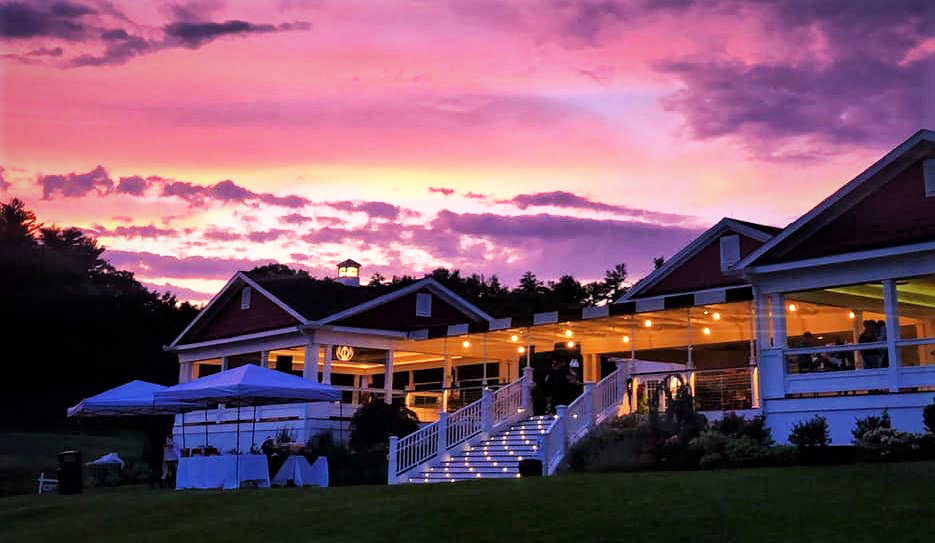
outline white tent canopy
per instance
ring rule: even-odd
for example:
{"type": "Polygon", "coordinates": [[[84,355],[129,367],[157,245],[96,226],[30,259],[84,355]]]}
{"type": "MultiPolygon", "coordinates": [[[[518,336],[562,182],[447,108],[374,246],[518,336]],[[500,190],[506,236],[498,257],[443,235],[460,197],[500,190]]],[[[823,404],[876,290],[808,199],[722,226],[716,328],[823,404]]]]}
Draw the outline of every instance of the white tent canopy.
{"type": "Polygon", "coordinates": [[[154,394],[169,387],[138,380],[134,380],[81,401],[76,405],[67,410],[68,417],[111,416],[152,415],[170,415],[202,408],[204,404],[156,398],[154,394]]]}
{"type": "Polygon", "coordinates": [[[182,402],[189,401],[212,405],[222,403],[228,406],[255,406],[260,405],[340,400],[341,392],[330,385],[317,383],[300,377],[250,364],[184,383],[156,392],[156,400],[182,402]]]}

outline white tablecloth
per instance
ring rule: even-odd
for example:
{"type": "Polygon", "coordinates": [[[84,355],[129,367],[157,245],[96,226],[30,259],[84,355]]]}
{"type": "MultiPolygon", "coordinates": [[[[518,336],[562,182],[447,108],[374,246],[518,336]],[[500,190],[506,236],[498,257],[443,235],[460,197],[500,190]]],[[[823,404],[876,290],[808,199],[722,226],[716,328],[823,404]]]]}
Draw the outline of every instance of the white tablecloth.
{"type": "Polygon", "coordinates": [[[220,488],[231,489],[239,488],[241,481],[256,481],[258,486],[266,488],[270,486],[269,470],[266,455],[223,455],[221,456],[202,456],[184,457],[179,460],[176,481],[176,489],[187,489],[191,488],[206,489],[220,488]],[[239,478],[237,472],[239,467],[239,478]]]}
{"type": "Polygon", "coordinates": [[[328,467],[327,458],[323,456],[319,456],[311,466],[304,456],[293,455],[288,457],[279,471],[272,480],[273,485],[284,486],[291,480],[297,486],[310,486],[312,485],[324,487],[328,487],[328,467]]]}

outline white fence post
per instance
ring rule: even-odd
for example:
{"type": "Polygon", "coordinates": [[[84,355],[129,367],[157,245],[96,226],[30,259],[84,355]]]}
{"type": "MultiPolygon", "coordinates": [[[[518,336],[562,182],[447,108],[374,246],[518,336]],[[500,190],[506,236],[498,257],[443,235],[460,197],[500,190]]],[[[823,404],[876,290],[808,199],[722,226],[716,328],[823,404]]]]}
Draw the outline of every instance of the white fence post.
{"type": "Polygon", "coordinates": [[[397,447],[399,438],[396,436],[389,436],[388,469],[388,484],[393,485],[397,483],[396,477],[397,467],[397,447]]]}
{"type": "Polygon", "coordinates": [[[437,423],[437,453],[438,457],[444,457],[447,453],[447,437],[448,415],[447,413],[440,413],[437,423]]]}
{"type": "Polygon", "coordinates": [[[558,425],[561,425],[561,439],[558,445],[563,456],[567,449],[568,437],[567,426],[566,422],[567,418],[566,416],[567,406],[560,405],[556,407],[556,420],[558,425]]]}
{"type": "Polygon", "coordinates": [[[481,431],[489,435],[492,433],[493,427],[493,392],[488,388],[484,388],[482,395],[482,407],[481,409],[482,425],[481,431]]]}
{"type": "Polygon", "coordinates": [[[593,426],[595,418],[593,389],[594,385],[593,383],[585,383],[582,395],[584,396],[583,400],[584,404],[584,425],[586,429],[593,426]]]}
{"type": "Polygon", "coordinates": [[[533,384],[533,368],[528,366],[523,369],[522,398],[522,407],[528,415],[533,415],[532,389],[533,384]]]}

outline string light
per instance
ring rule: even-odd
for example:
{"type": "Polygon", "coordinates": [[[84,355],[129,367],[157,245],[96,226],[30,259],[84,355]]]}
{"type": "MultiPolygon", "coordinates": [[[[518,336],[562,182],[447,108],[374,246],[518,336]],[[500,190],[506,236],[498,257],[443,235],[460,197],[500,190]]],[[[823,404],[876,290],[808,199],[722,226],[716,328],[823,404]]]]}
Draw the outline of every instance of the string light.
{"type": "Polygon", "coordinates": [[[624,343],[628,343],[630,342],[630,338],[628,335],[624,335],[622,338],[622,340],[624,343]]]}
{"type": "Polygon", "coordinates": [[[794,303],[790,303],[787,307],[790,312],[794,312],[798,310],[798,306],[794,303]]]}
{"type": "Polygon", "coordinates": [[[703,330],[702,329],[704,335],[710,335],[711,333],[711,329],[708,327],[704,327],[703,330]]]}
{"type": "Polygon", "coordinates": [[[648,327],[646,328],[652,327],[653,322],[652,321],[651,319],[647,319],[643,321],[644,327],[648,327]]]}
{"type": "Polygon", "coordinates": [[[564,332],[565,337],[571,338],[572,336],[573,338],[573,331],[569,329],[566,329],[564,332]]]}
{"type": "Polygon", "coordinates": [[[471,344],[469,340],[464,340],[462,344],[462,345],[464,348],[468,348],[472,345],[471,344]]]}
{"type": "Polygon", "coordinates": [[[513,342],[517,342],[518,341],[518,337],[515,333],[514,335],[512,335],[510,339],[512,343],[513,342]]]}
{"type": "Polygon", "coordinates": [[[516,351],[520,354],[524,354],[526,350],[527,349],[523,346],[519,346],[516,351]]]}
{"type": "Polygon", "coordinates": [[[721,316],[719,312],[715,312],[712,314],[712,318],[715,320],[720,320],[721,316]]]}
{"type": "Polygon", "coordinates": [[[852,320],[856,318],[856,315],[854,311],[850,311],[848,314],[849,319],[853,319],[852,320]]]}
{"type": "Polygon", "coordinates": [[[574,341],[568,341],[566,344],[566,346],[570,349],[574,348],[576,344],[574,341]]]}

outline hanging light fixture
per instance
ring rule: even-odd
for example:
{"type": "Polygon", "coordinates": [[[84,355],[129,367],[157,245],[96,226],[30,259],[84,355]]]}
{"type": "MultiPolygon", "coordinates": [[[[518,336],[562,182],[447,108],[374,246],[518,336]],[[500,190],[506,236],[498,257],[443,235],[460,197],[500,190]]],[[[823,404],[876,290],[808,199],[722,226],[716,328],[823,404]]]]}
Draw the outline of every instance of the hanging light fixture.
{"type": "Polygon", "coordinates": [[[653,323],[651,319],[645,319],[643,323],[645,327],[650,328],[648,327],[652,327],[653,323]]]}
{"type": "Polygon", "coordinates": [[[468,340],[464,340],[462,344],[463,348],[470,348],[471,344],[472,343],[468,340]]]}
{"type": "Polygon", "coordinates": [[[718,312],[714,312],[711,317],[715,320],[720,320],[721,316],[722,315],[718,312]]]}
{"type": "Polygon", "coordinates": [[[569,338],[573,337],[573,331],[569,329],[566,329],[564,332],[565,337],[569,338]]]}
{"type": "Polygon", "coordinates": [[[510,341],[515,343],[516,342],[518,341],[518,335],[514,334],[513,334],[510,339],[510,341]]]}
{"type": "Polygon", "coordinates": [[[526,350],[527,349],[523,346],[519,346],[516,351],[520,354],[524,354],[526,350]]]}
{"type": "Polygon", "coordinates": [[[787,307],[789,312],[795,312],[798,310],[798,306],[794,303],[790,303],[787,307]]]}
{"type": "Polygon", "coordinates": [[[711,329],[708,327],[704,327],[702,331],[704,335],[710,335],[711,333],[711,329]]]}
{"type": "Polygon", "coordinates": [[[571,349],[575,347],[576,343],[572,340],[571,340],[566,343],[567,348],[571,349]]]}
{"type": "Polygon", "coordinates": [[[856,315],[854,311],[850,311],[848,314],[848,318],[852,320],[856,318],[856,315]]]}
{"type": "Polygon", "coordinates": [[[622,338],[623,343],[628,343],[630,342],[630,338],[628,335],[624,335],[622,338]]]}

